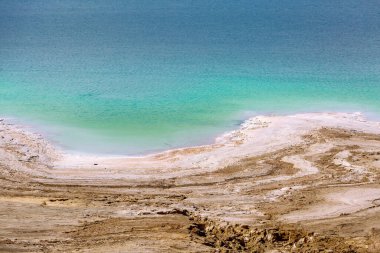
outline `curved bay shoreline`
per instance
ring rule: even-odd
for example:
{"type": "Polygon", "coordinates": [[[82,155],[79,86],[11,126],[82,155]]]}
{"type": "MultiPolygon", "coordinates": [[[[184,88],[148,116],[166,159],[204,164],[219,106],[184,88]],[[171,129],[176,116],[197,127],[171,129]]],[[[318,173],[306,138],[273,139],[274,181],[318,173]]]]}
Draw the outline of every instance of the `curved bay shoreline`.
{"type": "Polygon", "coordinates": [[[366,120],[360,113],[309,113],[286,116],[256,116],[244,122],[239,129],[219,137],[214,144],[173,150],[141,157],[121,157],[66,154],[58,151],[39,135],[29,133],[4,121],[0,121],[0,220],[3,228],[0,232],[0,251],[51,252],[113,252],[117,251],[150,252],[321,252],[379,252],[380,245],[380,123],[366,120]]]}

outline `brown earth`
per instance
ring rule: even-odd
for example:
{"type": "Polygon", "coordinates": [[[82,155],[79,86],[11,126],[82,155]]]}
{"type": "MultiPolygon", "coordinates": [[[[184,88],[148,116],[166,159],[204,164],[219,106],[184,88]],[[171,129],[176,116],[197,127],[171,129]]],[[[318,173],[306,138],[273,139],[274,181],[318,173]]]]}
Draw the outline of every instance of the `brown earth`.
{"type": "Polygon", "coordinates": [[[369,134],[343,129],[322,128],[304,136],[304,143],[258,156],[247,157],[232,165],[225,166],[215,171],[159,180],[100,179],[96,181],[48,179],[36,172],[53,170],[47,162],[38,156],[25,157],[19,146],[6,141],[1,145],[0,176],[0,252],[380,252],[380,135],[369,134]]]}

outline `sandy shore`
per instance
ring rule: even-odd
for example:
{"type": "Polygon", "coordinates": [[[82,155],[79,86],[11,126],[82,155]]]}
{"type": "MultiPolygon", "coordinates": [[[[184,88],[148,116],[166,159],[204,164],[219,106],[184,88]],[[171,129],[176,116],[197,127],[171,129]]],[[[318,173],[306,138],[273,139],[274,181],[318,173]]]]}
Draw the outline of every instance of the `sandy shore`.
{"type": "Polygon", "coordinates": [[[238,129],[220,137],[211,145],[178,149],[140,157],[119,157],[92,155],[77,155],[60,152],[39,135],[26,132],[23,128],[0,120],[0,221],[2,225],[0,232],[0,252],[253,252],[380,252],[380,123],[366,120],[360,113],[310,113],[287,116],[260,116],[249,119],[238,129]]]}

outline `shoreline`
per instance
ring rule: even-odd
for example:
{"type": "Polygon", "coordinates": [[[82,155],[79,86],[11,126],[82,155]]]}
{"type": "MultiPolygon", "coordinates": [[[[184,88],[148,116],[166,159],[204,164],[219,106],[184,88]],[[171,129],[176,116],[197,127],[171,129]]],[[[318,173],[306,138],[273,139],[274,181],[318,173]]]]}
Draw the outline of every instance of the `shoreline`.
{"type": "Polygon", "coordinates": [[[247,156],[258,155],[281,149],[290,145],[296,145],[302,142],[302,136],[314,130],[324,127],[352,129],[376,134],[380,132],[380,122],[367,120],[361,112],[350,113],[319,112],[317,113],[308,113],[280,116],[255,116],[246,120],[235,130],[223,134],[215,139],[214,143],[204,145],[171,149],[164,151],[140,156],[70,153],[53,145],[40,134],[31,132],[18,125],[8,124],[5,120],[1,120],[1,131],[14,134],[12,138],[16,143],[20,141],[21,145],[29,145],[37,147],[39,155],[50,162],[49,166],[56,169],[81,169],[85,168],[96,171],[98,167],[117,170],[123,168],[127,171],[132,168],[144,170],[153,167],[160,170],[178,168],[185,170],[197,168],[212,170],[223,164],[229,164],[247,156]],[[292,139],[290,143],[287,137],[292,139]]]}

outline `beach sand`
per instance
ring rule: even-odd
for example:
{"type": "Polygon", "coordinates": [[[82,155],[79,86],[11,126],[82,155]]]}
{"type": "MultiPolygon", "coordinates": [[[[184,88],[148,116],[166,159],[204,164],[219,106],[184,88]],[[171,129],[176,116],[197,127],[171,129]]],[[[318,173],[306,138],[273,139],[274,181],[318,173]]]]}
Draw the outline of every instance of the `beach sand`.
{"type": "Polygon", "coordinates": [[[40,135],[25,131],[22,127],[9,124],[4,120],[0,121],[0,229],[0,252],[278,252],[380,252],[380,123],[367,120],[361,113],[310,113],[285,116],[256,116],[244,122],[239,129],[219,137],[213,144],[165,151],[161,153],[138,157],[68,154],[54,147],[40,135]]]}

